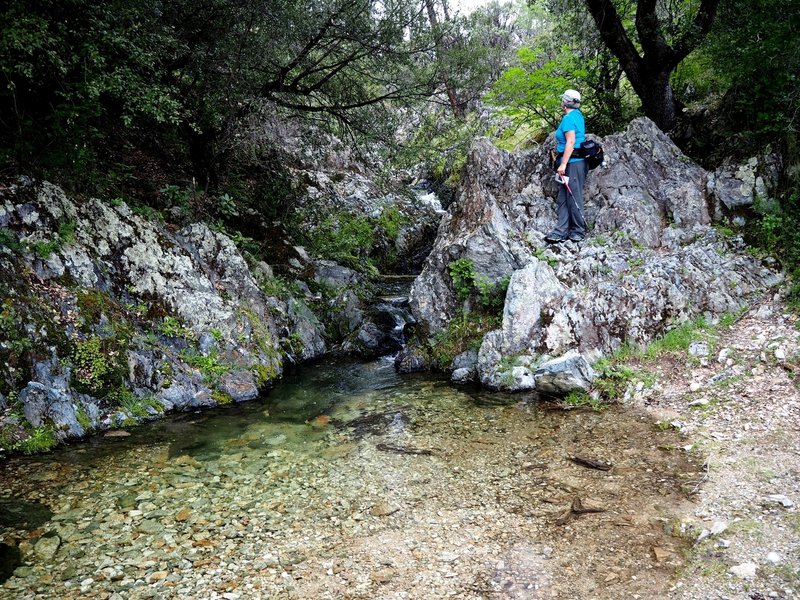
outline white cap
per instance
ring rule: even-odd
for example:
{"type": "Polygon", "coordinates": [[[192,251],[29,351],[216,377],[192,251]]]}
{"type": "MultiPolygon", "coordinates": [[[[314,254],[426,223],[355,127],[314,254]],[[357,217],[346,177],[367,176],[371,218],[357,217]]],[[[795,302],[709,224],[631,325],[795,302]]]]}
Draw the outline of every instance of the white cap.
{"type": "Polygon", "coordinates": [[[568,89],[562,94],[561,99],[563,103],[568,104],[580,104],[581,100],[581,94],[577,91],[572,89],[568,89]]]}

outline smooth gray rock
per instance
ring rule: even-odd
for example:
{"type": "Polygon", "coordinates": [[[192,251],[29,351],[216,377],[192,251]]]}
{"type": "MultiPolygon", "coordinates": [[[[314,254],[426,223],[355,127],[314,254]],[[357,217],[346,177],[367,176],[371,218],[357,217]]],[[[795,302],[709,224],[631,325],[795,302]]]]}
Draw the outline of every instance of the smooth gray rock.
{"type": "Polygon", "coordinates": [[[449,367],[454,370],[457,370],[465,368],[470,369],[474,368],[477,364],[478,360],[478,350],[470,349],[456,356],[449,367]]]}
{"type": "Polygon", "coordinates": [[[475,380],[476,376],[476,372],[474,368],[465,367],[454,370],[451,376],[451,381],[455,383],[465,384],[475,380]]]}
{"type": "Polygon", "coordinates": [[[573,350],[558,358],[542,363],[536,370],[534,374],[536,381],[535,388],[539,391],[556,394],[563,395],[573,391],[588,391],[591,387],[596,375],[589,363],[581,354],[573,350]]]}
{"type": "Polygon", "coordinates": [[[360,279],[358,275],[354,270],[331,261],[325,260],[313,260],[314,276],[314,280],[320,283],[333,287],[345,287],[358,284],[360,279]]]}

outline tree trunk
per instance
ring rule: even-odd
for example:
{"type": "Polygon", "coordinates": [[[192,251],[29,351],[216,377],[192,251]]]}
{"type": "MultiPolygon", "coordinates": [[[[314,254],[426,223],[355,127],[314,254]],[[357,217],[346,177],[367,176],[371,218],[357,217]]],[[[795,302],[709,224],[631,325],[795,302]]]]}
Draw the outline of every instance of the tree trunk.
{"type": "Polygon", "coordinates": [[[217,161],[214,150],[216,139],[216,132],[212,131],[205,131],[199,132],[191,129],[188,134],[188,142],[189,156],[197,186],[199,188],[206,192],[211,189],[215,188],[218,183],[218,169],[217,161]]]}
{"type": "Polygon", "coordinates": [[[670,83],[670,77],[671,71],[662,71],[657,73],[647,73],[640,77],[638,85],[633,85],[634,89],[642,102],[642,107],[646,116],[652,120],[662,131],[669,132],[676,126],[678,116],[682,106],[676,98],[670,83]]]}
{"type": "Polygon", "coordinates": [[[674,128],[682,107],[675,96],[670,84],[670,76],[677,66],[699,43],[710,29],[720,0],[702,0],[693,21],[682,35],[670,45],[662,33],[657,6],[657,0],[638,0],[636,6],[635,24],[642,53],[632,41],[612,0],[585,0],[586,5],[596,24],[603,42],[616,57],[642,103],[645,114],[657,124],[662,131],[668,132],[674,128]]]}

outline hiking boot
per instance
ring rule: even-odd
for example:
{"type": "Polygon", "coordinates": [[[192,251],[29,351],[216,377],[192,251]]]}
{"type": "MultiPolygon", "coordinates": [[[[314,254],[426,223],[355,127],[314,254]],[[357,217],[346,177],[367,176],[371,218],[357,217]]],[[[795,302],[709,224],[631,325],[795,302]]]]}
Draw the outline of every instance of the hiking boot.
{"type": "Polygon", "coordinates": [[[557,234],[552,233],[547,235],[544,239],[545,242],[550,243],[559,243],[563,242],[567,239],[566,238],[557,234]]]}
{"type": "Polygon", "coordinates": [[[569,241],[578,242],[583,241],[584,239],[584,235],[577,233],[573,233],[569,235],[569,241]]]}

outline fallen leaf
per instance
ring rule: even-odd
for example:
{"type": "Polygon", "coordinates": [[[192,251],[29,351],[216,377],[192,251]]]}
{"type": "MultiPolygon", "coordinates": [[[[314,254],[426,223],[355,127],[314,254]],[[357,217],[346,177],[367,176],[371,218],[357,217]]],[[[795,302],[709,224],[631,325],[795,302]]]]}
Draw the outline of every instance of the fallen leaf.
{"type": "Polygon", "coordinates": [[[104,434],[104,437],[128,437],[131,435],[130,432],[122,430],[112,430],[114,431],[109,431],[104,434]]]}
{"type": "Polygon", "coordinates": [[[653,547],[652,550],[655,560],[660,563],[668,559],[672,554],[670,550],[658,547],[653,547]]]}

